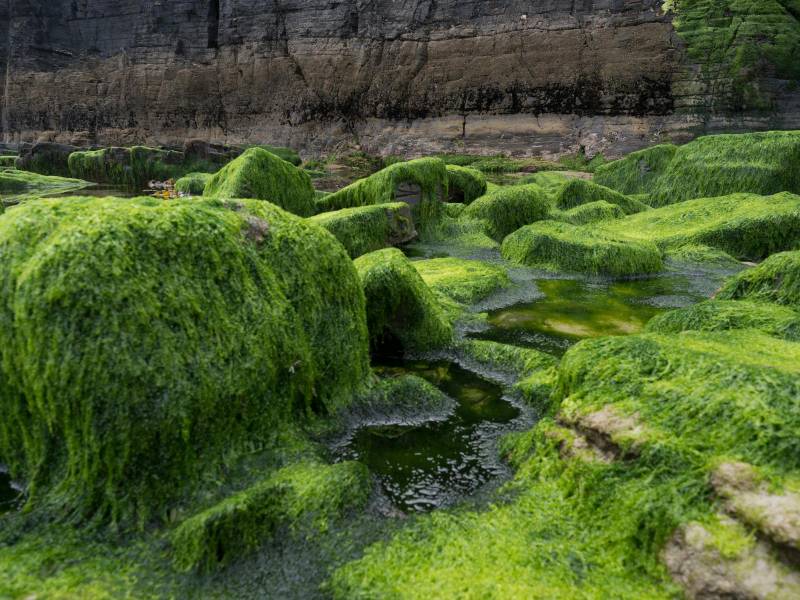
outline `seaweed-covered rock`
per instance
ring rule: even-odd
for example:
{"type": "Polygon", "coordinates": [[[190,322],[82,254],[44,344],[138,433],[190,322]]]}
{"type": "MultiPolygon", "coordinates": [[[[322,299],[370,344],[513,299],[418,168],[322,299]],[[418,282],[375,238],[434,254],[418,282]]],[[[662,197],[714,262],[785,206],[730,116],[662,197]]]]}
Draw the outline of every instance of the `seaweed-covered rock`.
{"type": "Polygon", "coordinates": [[[262,148],[255,147],[247,150],[240,156],[215,173],[205,186],[203,193],[205,197],[218,198],[251,198],[269,201],[292,213],[302,216],[311,216],[316,210],[314,200],[315,194],[309,177],[306,173],[262,148]]]}
{"type": "Polygon", "coordinates": [[[580,205],[568,210],[560,212],[556,211],[552,212],[550,218],[554,220],[559,220],[575,225],[579,225],[623,218],[626,214],[620,206],[615,204],[611,204],[602,200],[580,205]]]}
{"type": "Polygon", "coordinates": [[[800,309],[800,251],[791,251],[772,255],[756,267],[742,272],[727,282],[716,296],[720,299],[745,299],[754,301],[771,302],[800,309]]]}
{"type": "Polygon", "coordinates": [[[359,278],[343,247],[326,232],[266,202],[173,201],[166,203],[152,199],[70,198],[27,202],[0,217],[0,285],[5,301],[0,308],[0,413],[0,455],[15,476],[28,482],[29,504],[61,507],[72,513],[141,522],[160,513],[185,490],[251,444],[266,444],[283,422],[343,409],[370,375],[364,299],[359,278]]]}
{"type": "Polygon", "coordinates": [[[542,221],[522,228],[509,235],[503,242],[501,250],[505,258],[518,264],[550,269],[619,276],[658,272],[663,268],[660,252],[654,244],[620,235],[608,234],[585,226],[581,227],[553,221],[542,221]]]}
{"type": "Polygon", "coordinates": [[[415,238],[417,234],[414,225],[410,207],[406,203],[399,202],[372,206],[358,207],[323,213],[310,217],[310,221],[325,228],[343,244],[352,258],[389,246],[392,246],[407,242],[415,238]]]}
{"type": "Polygon", "coordinates": [[[198,172],[192,172],[178,179],[175,183],[174,187],[177,192],[194,196],[202,196],[205,186],[212,176],[210,173],[198,172]]]}
{"type": "Polygon", "coordinates": [[[394,349],[398,346],[402,351],[416,351],[433,349],[448,344],[452,337],[452,328],[433,293],[411,263],[400,250],[389,248],[366,254],[356,259],[354,263],[361,279],[367,303],[367,320],[370,338],[373,347],[394,349]]]}
{"type": "Polygon", "coordinates": [[[769,195],[784,191],[800,193],[800,171],[796,168],[800,160],[800,131],[770,131],[753,133],[705,136],[672,150],[663,147],[633,154],[599,168],[596,174],[596,181],[625,193],[648,193],[650,206],[660,206],[691,199],[726,195],[741,192],[769,195]]]}
{"type": "Polygon", "coordinates": [[[444,162],[436,158],[423,158],[393,164],[363,179],[357,181],[331,194],[317,200],[317,210],[322,211],[338,210],[344,208],[402,201],[411,205],[417,228],[426,228],[436,223],[442,213],[442,203],[448,199],[448,172],[444,162]]]}
{"type": "Polygon", "coordinates": [[[36,198],[47,195],[70,192],[89,186],[89,182],[76,179],[57,176],[51,176],[15,169],[0,170],[0,200],[11,203],[15,203],[36,198]]]}
{"type": "Polygon", "coordinates": [[[760,260],[773,253],[794,248],[800,241],[800,196],[788,193],[780,193],[772,196],[761,196],[753,194],[736,194],[711,198],[703,198],[678,203],[630,216],[618,221],[605,222],[600,228],[604,231],[655,243],[662,249],[673,248],[689,245],[703,245],[721,250],[740,260],[760,260]]]}
{"type": "Polygon", "coordinates": [[[480,261],[447,257],[415,261],[411,263],[419,273],[426,284],[433,290],[440,293],[457,302],[472,304],[483,299],[495,291],[510,284],[510,280],[505,270],[499,266],[480,261]]]}
{"type": "Polygon", "coordinates": [[[184,158],[183,152],[179,152],[141,146],[135,146],[130,148],[114,147],[93,150],[77,151],[70,154],[68,161],[70,176],[98,183],[106,183],[137,188],[143,187],[151,180],[164,180],[181,175],[184,158]]]}
{"type": "Polygon", "coordinates": [[[462,218],[485,221],[490,235],[497,241],[503,240],[507,235],[523,226],[548,217],[552,206],[546,195],[537,184],[522,185],[502,187],[481,197],[469,205],[462,214],[462,218]]]}
{"type": "Polygon", "coordinates": [[[81,149],[71,145],[48,142],[39,142],[30,147],[21,149],[19,157],[16,162],[16,167],[21,170],[33,172],[45,175],[69,177],[70,173],[68,160],[71,153],[81,149]]]}
{"type": "Polygon", "coordinates": [[[800,315],[793,310],[776,304],[744,301],[711,300],[688,307],[666,312],[656,316],[649,321],[645,331],[661,333],[677,333],[690,330],[701,331],[716,331],[734,329],[757,329],[769,334],[792,340],[800,340],[800,315]]]}
{"type": "Polygon", "coordinates": [[[486,179],[483,173],[475,169],[456,165],[447,165],[449,197],[449,202],[467,204],[486,193],[487,186],[486,179]]]}
{"type": "Polygon", "coordinates": [[[174,562],[179,569],[209,571],[224,566],[254,550],[282,528],[288,528],[293,532],[300,530],[323,531],[346,511],[362,506],[368,498],[370,489],[368,469],[359,462],[344,462],[333,465],[308,462],[302,462],[282,468],[267,478],[195,515],[183,522],[173,533],[171,539],[174,550],[174,562]]]}
{"type": "Polygon", "coordinates": [[[556,206],[563,210],[573,209],[580,206],[595,202],[602,201],[619,206],[627,214],[633,214],[647,210],[648,206],[637,200],[626,196],[614,190],[583,179],[572,179],[559,190],[555,197],[556,206]]]}

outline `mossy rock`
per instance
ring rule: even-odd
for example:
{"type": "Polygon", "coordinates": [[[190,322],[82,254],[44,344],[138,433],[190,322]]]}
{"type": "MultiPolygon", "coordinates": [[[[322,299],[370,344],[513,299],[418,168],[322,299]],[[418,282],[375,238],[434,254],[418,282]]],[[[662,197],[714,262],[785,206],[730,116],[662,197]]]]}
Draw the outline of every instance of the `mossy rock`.
{"type": "Polygon", "coordinates": [[[205,186],[212,177],[212,173],[194,172],[186,175],[178,179],[175,183],[174,187],[177,192],[184,194],[195,196],[202,196],[204,191],[205,186]]]}
{"type": "Polygon", "coordinates": [[[211,507],[185,520],[171,535],[175,564],[178,569],[210,571],[223,567],[253,551],[272,537],[286,529],[292,534],[324,531],[347,511],[361,507],[365,504],[370,492],[369,472],[363,464],[355,462],[344,462],[333,465],[303,462],[282,468],[269,477],[244,490],[230,496],[211,507]]]}
{"type": "Polygon", "coordinates": [[[469,205],[462,214],[462,218],[486,221],[489,233],[496,241],[502,241],[507,235],[525,225],[547,218],[552,207],[551,203],[538,185],[519,185],[502,187],[481,197],[469,205]]]}
{"type": "Polygon", "coordinates": [[[678,147],[671,144],[661,144],[631,153],[620,159],[605,164],[597,168],[594,175],[594,183],[613,189],[623,194],[629,195],[636,194],[647,194],[653,187],[654,182],[663,174],[674,157],[678,147]]]}
{"type": "Polygon", "coordinates": [[[716,248],[740,260],[760,260],[773,253],[794,248],[800,241],[800,196],[788,193],[780,193],[772,196],[761,196],[753,194],[736,194],[711,198],[702,198],[678,203],[630,216],[623,219],[602,224],[600,228],[606,232],[628,236],[639,240],[653,242],[663,249],[692,245],[716,248]]]}
{"type": "Polygon", "coordinates": [[[555,211],[551,212],[550,219],[562,221],[575,225],[581,225],[623,218],[626,214],[620,206],[601,200],[580,205],[565,211],[555,211]]]}
{"type": "Polygon", "coordinates": [[[482,172],[468,167],[453,165],[447,165],[449,197],[450,202],[457,203],[470,204],[472,201],[486,193],[487,186],[486,179],[482,172]]]}
{"type": "Polygon", "coordinates": [[[585,226],[581,227],[553,221],[542,221],[522,228],[505,238],[501,248],[504,258],[518,264],[554,270],[573,271],[594,274],[621,276],[659,272],[663,267],[660,252],[654,244],[619,235],[607,234],[585,226]]]}
{"type": "Polygon", "coordinates": [[[485,298],[497,290],[507,286],[511,283],[505,269],[500,266],[476,260],[469,260],[450,257],[415,261],[411,263],[421,276],[424,282],[433,290],[444,295],[457,302],[468,304],[473,304],[485,298]]]}
{"type": "Polygon", "coordinates": [[[720,299],[743,299],[762,302],[769,302],[800,309],[800,251],[791,251],[772,255],[759,265],[754,268],[742,272],[727,282],[716,296],[720,299]]]}
{"type": "Polygon", "coordinates": [[[269,441],[282,424],[342,410],[370,377],[364,298],[357,272],[342,246],[325,231],[264,201],[159,201],[152,199],[70,198],[29,201],[0,217],[0,286],[7,301],[0,308],[0,366],[4,383],[0,390],[0,454],[14,476],[28,483],[28,507],[51,506],[59,514],[90,515],[120,523],[143,523],[160,515],[188,489],[238,453],[269,441]]]}
{"type": "Polygon", "coordinates": [[[357,181],[331,194],[317,200],[317,211],[330,211],[346,208],[403,201],[411,206],[417,228],[421,230],[436,226],[442,214],[442,204],[448,199],[448,173],[445,163],[435,158],[422,158],[409,161],[395,163],[363,179],[357,181]]]}
{"type": "Polygon", "coordinates": [[[297,151],[287,147],[266,145],[261,144],[256,147],[258,147],[265,150],[287,162],[298,167],[302,164],[302,160],[297,151]]]}
{"type": "Polygon", "coordinates": [[[309,216],[315,213],[315,194],[310,179],[306,173],[262,148],[256,147],[247,150],[240,156],[215,173],[205,186],[203,196],[213,198],[248,198],[266,200],[288,211],[301,216],[309,216]]]}
{"type": "Polygon", "coordinates": [[[800,315],[790,308],[770,303],[760,303],[745,301],[711,300],[685,308],[669,311],[656,316],[650,320],[646,326],[646,332],[663,333],[679,333],[683,331],[715,331],[739,329],[756,329],[774,336],[796,341],[800,339],[800,315]]]}
{"type": "Polygon", "coordinates": [[[0,168],[15,168],[18,160],[18,156],[14,155],[0,155],[0,168]]]}
{"type": "Polygon", "coordinates": [[[104,183],[135,188],[143,188],[151,180],[165,180],[178,177],[183,173],[184,153],[141,146],[135,146],[130,148],[114,147],[84,151],[77,151],[70,154],[68,160],[70,176],[98,183],[104,183]]]}
{"type": "Polygon", "coordinates": [[[433,293],[411,263],[400,250],[390,248],[366,254],[356,259],[354,263],[361,279],[367,303],[367,320],[371,345],[378,350],[385,348],[406,351],[424,351],[446,346],[452,338],[452,328],[433,293]]]}
{"type": "Polygon", "coordinates": [[[8,166],[15,166],[21,170],[29,171],[43,175],[66,177],[70,176],[68,160],[71,153],[80,149],[71,145],[49,142],[39,142],[30,147],[22,149],[16,163],[8,166]]]}
{"type": "Polygon", "coordinates": [[[648,209],[647,205],[604,186],[581,179],[572,179],[559,190],[555,197],[556,206],[563,210],[568,210],[594,202],[602,201],[619,206],[627,214],[634,214],[648,209]]]}
{"type": "Polygon", "coordinates": [[[404,202],[393,203],[345,209],[322,213],[309,218],[310,221],[326,229],[343,244],[352,258],[386,247],[408,242],[417,236],[410,207],[404,202]]]}

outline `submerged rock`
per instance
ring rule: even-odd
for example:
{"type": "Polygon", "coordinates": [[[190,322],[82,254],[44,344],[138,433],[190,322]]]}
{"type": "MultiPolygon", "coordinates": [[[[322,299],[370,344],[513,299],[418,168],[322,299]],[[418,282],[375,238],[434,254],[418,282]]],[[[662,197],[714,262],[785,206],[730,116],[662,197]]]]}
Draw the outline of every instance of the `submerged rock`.
{"type": "Polygon", "coordinates": [[[303,171],[262,148],[255,147],[248,150],[214,174],[205,186],[203,196],[213,198],[249,198],[266,200],[288,211],[301,216],[309,216],[315,213],[315,194],[309,176],[303,171]]]}

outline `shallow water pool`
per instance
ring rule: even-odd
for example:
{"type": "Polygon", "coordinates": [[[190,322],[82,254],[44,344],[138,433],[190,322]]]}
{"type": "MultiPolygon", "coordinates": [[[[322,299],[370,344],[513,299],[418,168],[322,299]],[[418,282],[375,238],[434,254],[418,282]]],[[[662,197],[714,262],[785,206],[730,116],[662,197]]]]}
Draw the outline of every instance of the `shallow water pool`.
{"type": "Polygon", "coordinates": [[[5,471],[0,469],[0,514],[6,513],[17,508],[20,492],[13,487],[10,477],[5,471]]]}

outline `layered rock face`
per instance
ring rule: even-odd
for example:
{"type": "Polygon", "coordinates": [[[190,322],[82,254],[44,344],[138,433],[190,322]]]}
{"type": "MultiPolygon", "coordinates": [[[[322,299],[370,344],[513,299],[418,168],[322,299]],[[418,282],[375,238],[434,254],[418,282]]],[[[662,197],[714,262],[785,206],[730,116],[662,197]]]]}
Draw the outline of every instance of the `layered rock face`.
{"type": "MultiPolygon", "coordinates": [[[[225,141],[292,144],[311,152],[326,149],[342,141],[357,141],[372,151],[419,153],[439,150],[528,154],[568,152],[583,144],[590,150],[625,151],[663,137],[737,125],[729,116],[711,117],[694,108],[709,89],[693,85],[697,72],[673,26],[673,19],[656,0],[260,0],[4,0],[0,6],[0,60],[3,64],[2,127],[6,140],[50,139],[86,143],[173,143],[196,137],[225,141]]],[[[798,126],[800,111],[774,110],[738,117],[740,126],[798,126]]],[[[784,105],[798,104],[794,92],[779,100],[784,105]]]]}

